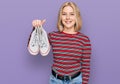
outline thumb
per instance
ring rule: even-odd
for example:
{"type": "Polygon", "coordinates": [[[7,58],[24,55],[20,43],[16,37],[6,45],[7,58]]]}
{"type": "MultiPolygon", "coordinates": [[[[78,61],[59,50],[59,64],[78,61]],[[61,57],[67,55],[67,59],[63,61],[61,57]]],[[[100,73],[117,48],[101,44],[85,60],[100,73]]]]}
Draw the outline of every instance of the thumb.
{"type": "Polygon", "coordinates": [[[41,21],[42,26],[46,21],[46,19],[45,19],[41,21]]]}

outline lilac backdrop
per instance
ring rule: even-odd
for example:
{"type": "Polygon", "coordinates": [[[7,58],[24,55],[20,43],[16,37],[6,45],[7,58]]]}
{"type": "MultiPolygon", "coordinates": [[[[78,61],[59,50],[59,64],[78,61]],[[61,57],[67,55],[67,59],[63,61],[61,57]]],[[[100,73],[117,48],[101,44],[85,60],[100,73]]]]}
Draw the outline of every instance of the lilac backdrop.
{"type": "MultiPolygon", "coordinates": [[[[37,19],[42,19],[46,18],[46,22],[44,26],[44,28],[47,32],[51,32],[52,31],[57,30],[56,25],[58,11],[62,3],[70,0],[50,0],[52,1],[46,0],[1,0],[0,3],[0,84],[48,84],[50,72],[52,61],[52,52],[50,52],[48,56],[44,57],[40,55],[34,56],[30,55],[28,51],[27,50],[27,43],[29,35],[32,29],[32,25],[31,24],[32,20],[37,19]]],[[[73,0],[78,6],[80,9],[83,21],[83,24],[81,32],[82,32],[90,37],[92,46],[91,67],[91,74],[89,84],[120,84],[120,65],[119,67],[120,61],[119,63],[120,55],[120,37],[119,39],[120,33],[120,5],[120,1],[118,0],[73,0]]]]}

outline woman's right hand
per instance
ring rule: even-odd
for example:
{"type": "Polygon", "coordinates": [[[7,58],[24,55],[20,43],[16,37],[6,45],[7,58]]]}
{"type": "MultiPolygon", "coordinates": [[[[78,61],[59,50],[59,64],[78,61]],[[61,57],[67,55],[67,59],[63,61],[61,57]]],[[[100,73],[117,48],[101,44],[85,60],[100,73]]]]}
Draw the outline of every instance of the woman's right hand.
{"type": "Polygon", "coordinates": [[[39,27],[43,25],[44,24],[46,20],[45,19],[43,20],[33,20],[32,23],[33,28],[39,27]]]}

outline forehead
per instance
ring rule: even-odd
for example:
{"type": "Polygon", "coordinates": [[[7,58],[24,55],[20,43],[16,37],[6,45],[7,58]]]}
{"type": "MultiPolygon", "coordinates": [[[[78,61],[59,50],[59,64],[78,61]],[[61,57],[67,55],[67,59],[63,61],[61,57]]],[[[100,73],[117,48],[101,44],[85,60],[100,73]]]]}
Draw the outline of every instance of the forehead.
{"type": "Polygon", "coordinates": [[[74,12],[73,8],[70,6],[65,6],[62,10],[62,12],[74,12]]]}

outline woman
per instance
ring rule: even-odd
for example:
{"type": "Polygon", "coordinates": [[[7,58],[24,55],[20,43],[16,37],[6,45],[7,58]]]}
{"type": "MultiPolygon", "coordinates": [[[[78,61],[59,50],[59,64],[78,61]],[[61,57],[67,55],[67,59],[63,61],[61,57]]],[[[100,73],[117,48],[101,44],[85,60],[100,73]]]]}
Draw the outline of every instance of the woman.
{"type": "MultiPolygon", "coordinates": [[[[80,32],[79,33],[80,28],[81,30],[82,22],[79,9],[78,8],[74,2],[65,2],[61,7],[59,12],[57,25],[58,29],[58,31],[49,33],[48,35],[50,44],[51,44],[52,49],[53,53],[53,63],[51,73],[52,71],[50,78],[50,84],[88,84],[89,77],[90,73],[90,64],[91,46],[90,41],[88,37],[80,32]]],[[[45,20],[33,20],[32,24],[34,28],[42,25],[45,23],[45,20]]]]}

